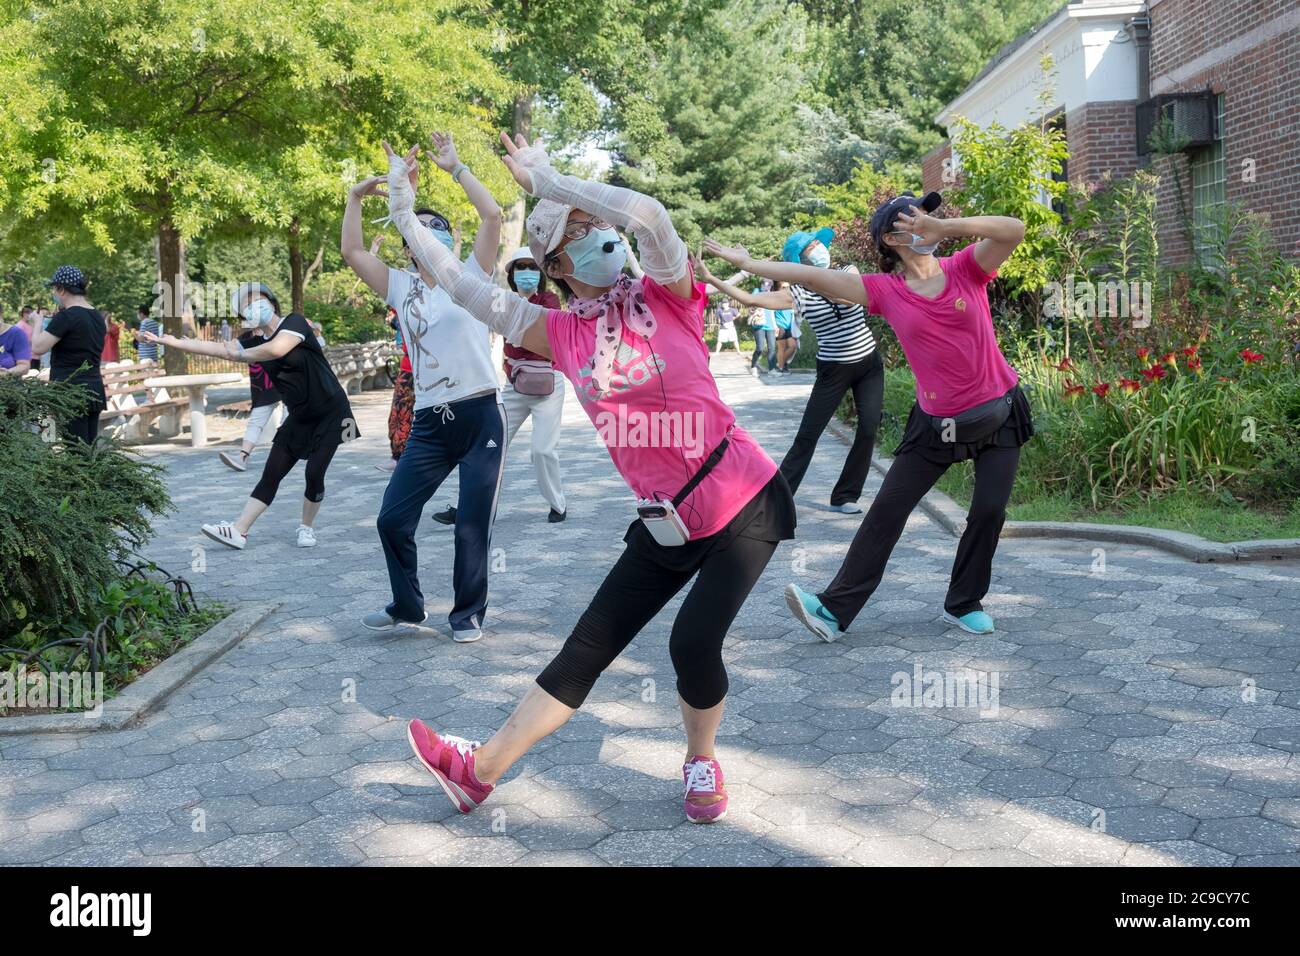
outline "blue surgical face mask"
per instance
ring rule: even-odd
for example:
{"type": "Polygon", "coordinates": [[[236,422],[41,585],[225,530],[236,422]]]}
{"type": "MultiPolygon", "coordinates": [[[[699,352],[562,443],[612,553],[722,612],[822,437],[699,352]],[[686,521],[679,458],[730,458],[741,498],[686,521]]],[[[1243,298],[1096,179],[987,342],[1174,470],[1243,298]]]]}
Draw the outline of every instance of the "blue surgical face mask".
{"type": "Polygon", "coordinates": [[[916,234],[912,234],[912,242],[909,248],[914,252],[923,255],[927,255],[932,253],[937,249],[938,243],[927,244],[923,244],[923,237],[916,234]]]}
{"type": "Polygon", "coordinates": [[[831,264],[831,258],[828,250],[819,243],[809,248],[806,253],[805,258],[808,264],[820,268],[829,268],[831,264]]]}
{"type": "Polygon", "coordinates": [[[531,269],[516,269],[514,273],[514,279],[517,289],[522,292],[526,292],[530,293],[536,291],[539,286],[541,276],[540,271],[531,269]]]}
{"type": "Polygon", "coordinates": [[[430,226],[430,230],[434,237],[445,246],[449,250],[453,249],[454,244],[454,240],[452,235],[449,231],[430,226]]]}
{"type": "Polygon", "coordinates": [[[270,324],[274,320],[275,314],[274,308],[268,299],[258,299],[246,306],[241,316],[241,324],[244,328],[251,329],[270,324]]]}
{"type": "Polygon", "coordinates": [[[593,229],[582,238],[570,242],[564,249],[572,263],[573,270],[569,276],[594,287],[603,288],[611,286],[616,282],[626,261],[626,250],[617,232],[613,229],[593,229]]]}

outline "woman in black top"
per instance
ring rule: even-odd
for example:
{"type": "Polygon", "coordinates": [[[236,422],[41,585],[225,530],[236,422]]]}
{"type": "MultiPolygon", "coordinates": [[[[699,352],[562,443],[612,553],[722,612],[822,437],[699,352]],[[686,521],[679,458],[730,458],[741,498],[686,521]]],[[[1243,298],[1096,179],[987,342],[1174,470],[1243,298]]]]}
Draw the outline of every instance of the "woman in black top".
{"type": "Polygon", "coordinates": [[[100,413],[107,407],[106,395],[100,371],[100,364],[106,333],[106,321],[85,297],[86,279],[80,270],[71,266],[60,266],[47,283],[58,308],[45,330],[37,328],[31,342],[33,357],[51,353],[50,380],[67,382],[81,386],[90,394],[90,403],[81,415],[67,422],[66,427],[70,436],[88,444],[93,443],[98,435],[100,413]]]}
{"type": "Polygon", "coordinates": [[[245,329],[260,331],[266,342],[249,348],[245,337],[229,342],[214,342],[141,332],[141,338],[186,351],[260,364],[274,384],[290,413],[275,435],[262,475],[237,521],[202,525],[202,531],[212,539],[233,548],[244,549],[251,526],[271,503],[281,482],[299,459],[306,459],[306,487],[297,542],[299,547],[315,547],[313,524],[324,495],[324,475],[339,444],[360,436],[346,393],[335,376],[307,319],[295,313],[283,318],[278,313],[278,300],[265,285],[247,284],[236,293],[234,303],[245,329]]]}

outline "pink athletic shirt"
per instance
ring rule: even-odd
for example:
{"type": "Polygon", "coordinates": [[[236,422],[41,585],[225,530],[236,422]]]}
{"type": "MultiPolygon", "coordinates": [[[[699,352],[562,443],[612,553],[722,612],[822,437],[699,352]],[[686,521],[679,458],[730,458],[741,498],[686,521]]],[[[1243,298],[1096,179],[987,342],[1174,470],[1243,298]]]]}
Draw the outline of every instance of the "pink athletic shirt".
{"type": "Polygon", "coordinates": [[[722,400],[709,366],[709,352],[703,338],[699,288],[686,300],[647,277],[641,280],[646,302],[656,320],[656,334],[650,339],[643,338],[625,324],[614,364],[609,394],[598,400],[591,374],[595,348],[595,318],[585,320],[568,310],[547,310],[547,328],[555,366],[573,385],[583,407],[608,450],[615,467],[638,498],[672,499],[690,479],[726,435],[731,441],[720,462],[678,509],[694,541],[720,532],[771,479],[778,468],[759,444],[736,422],[733,410],[722,400]]]}
{"type": "Polygon", "coordinates": [[[1005,394],[1018,383],[1018,375],[998,349],[986,288],[997,273],[985,273],[974,257],[973,243],[951,256],[938,259],[947,279],[944,289],[936,298],[927,298],[910,289],[901,273],[862,275],[868,299],[869,314],[882,316],[896,333],[917,382],[917,402],[926,413],[938,416],[953,415],[1005,394]]]}

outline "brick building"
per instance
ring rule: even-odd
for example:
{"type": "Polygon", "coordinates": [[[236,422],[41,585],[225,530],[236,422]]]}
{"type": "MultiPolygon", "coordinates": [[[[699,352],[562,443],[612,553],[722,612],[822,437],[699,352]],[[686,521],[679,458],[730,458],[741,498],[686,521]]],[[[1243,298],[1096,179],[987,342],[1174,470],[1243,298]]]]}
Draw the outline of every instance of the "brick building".
{"type": "MultiPolygon", "coordinates": [[[[1070,155],[1064,175],[1073,183],[1096,183],[1150,165],[1161,175],[1160,232],[1162,260],[1182,264],[1209,247],[1204,238],[1230,202],[1267,215],[1276,245],[1291,255],[1300,255],[1300,207],[1293,195],[1300,183],[1300,3],[1295,0],[1146,0],[1140,3],[1110,0],[1074,0],[999,51],[967,88],[935,118],[948,130],[960,115],[983,127],[996,122],[1008,127],[1046,116],[1064,124],[1070,155]],[[1039,60],[1044,51],[1051,53],[1057,69],[1054,99],[1045,106],[1038,97],[1044,86],[1039,60]],[[1151,130],[1175,131],[1177,152],[1154,159],[1147,145],[1151,130]]],[[[941,189],[954,175],[951,144],[945,143],[922,159],[924,188],[941,189]]]]}

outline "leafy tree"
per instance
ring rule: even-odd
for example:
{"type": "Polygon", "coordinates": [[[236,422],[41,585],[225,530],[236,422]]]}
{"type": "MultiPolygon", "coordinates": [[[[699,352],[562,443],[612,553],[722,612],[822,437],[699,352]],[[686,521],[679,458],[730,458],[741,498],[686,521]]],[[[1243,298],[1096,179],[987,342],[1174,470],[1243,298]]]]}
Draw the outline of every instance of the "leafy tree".
{"type": "Polygon", "coordinates": [[[803,0],[802,5],[816,24],[808,63],[817,76],[814,84],[849,121],[855,132],[869,140],[880,134],[872,129],[882,109],[895,110],[906,124],[892,131],[892,144],[906,159],[915,160],[942,140],[943,133],[933,122],[935,115],[967,86],[1002,45],[1019,36],[1061,6],[1061,0],[931,0],[925,3],[906,0],[803,0]]]}
{"type": "MultiPolygon", "coordinates": [[[[664,117],[647,77],[647,68],[664,42],[675,35],[690,34],[708,4],[697,0],[515,0],[487,0],[478,21],[495,32],[494,54],[499,67],[515,84],[513,99],[499,117],[505,129],[530,138],[542,131],[553,151],[590,143],[593,136],[616,133],[647,155],[660,155],[665,144],[664,117]]],[[[526,199],[518,190],[504,212],[502,257],[508,256],[521,242],[526,199]]]]}
{"type": "MultiPolygon", "coordinates": [[[[176,333],[185,297],[184,243],[206,230],[221,235],[279,232],[300,243],[303,229],[321,227],[325,208],[342,205],[347,173],[379,161],[372,142],[381,135],[408,140],[436,125],[485,133],[492,105],[508,88],[485,53],[488,33],[451,16],[460,6],[453,0],[392,0],[380,9],[357,0],[40,0],[0,25],[0,206],[16,212],[18,225],[39,219],[57,229],[81,229],[98,248],[110,251],[127,238],[150,235],[156,238],[166,327],[176,333]]],[[[168,370],[184,368],[184,352],[167,351],[168,370]]]]}
{"type": "Polygon", "coordinates": [[[791,223],[796,199],[806,191],[807,183],[800,180],[793,150],[799,145],[795,106],[805,85],[800,63],[804,51],[805,19],[800,9],[775,0],[733,0],[713,11],[694,33],[673,37],[649,71],[654,97],[668,120],[666,159],[661,161],[625,141],[611,177],[659,198],[672,212],[679,231],[692,244],[707,233],[748,243],[755,253],[770,253],[791,223]]]}

